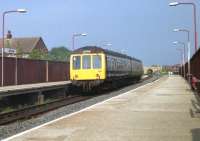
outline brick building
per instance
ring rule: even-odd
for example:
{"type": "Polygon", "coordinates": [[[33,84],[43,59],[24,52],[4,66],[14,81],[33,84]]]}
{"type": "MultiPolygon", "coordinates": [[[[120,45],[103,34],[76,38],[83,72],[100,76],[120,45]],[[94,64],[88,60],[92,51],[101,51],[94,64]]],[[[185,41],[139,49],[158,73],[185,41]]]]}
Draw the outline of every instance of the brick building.
{"type": "MultiPolygon", "coordinates": [[[[10,31],[8,31],[7,35],[4,41],[5,55],[8,56],[16,56],[16,52],[18,55],[19,53],[22,58],[27,58],[31,52],[35,49],[36,49],[44,53],[48,53],[48,50],[42,38],[40,37],[29,37],[17,38],[13,38],[12,35],[10,31]]],[[[0,48],[2,48],[2,39],[0,39],[0,48]]]]}

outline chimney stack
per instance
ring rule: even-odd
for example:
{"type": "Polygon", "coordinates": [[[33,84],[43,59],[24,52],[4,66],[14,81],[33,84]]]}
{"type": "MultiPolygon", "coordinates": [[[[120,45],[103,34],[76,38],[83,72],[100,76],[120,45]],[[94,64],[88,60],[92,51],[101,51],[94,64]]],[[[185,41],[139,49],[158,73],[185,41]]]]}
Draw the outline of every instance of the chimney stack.
{"type": "Polygon", "coordinates": [[[11,39],[12,37],[11,31],[9,30],[8,29],[7,35],[7,39],[11,39]]]}

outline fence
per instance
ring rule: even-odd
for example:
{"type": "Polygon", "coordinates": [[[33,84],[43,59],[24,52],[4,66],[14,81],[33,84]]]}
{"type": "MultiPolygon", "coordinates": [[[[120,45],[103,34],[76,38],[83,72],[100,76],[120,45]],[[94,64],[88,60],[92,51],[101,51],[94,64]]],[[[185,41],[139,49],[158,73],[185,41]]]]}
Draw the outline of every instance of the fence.
{"type": "Polygon", "coordinates": [[[192,57],[191,62],[191,74],[193,74],[196,78],[200,79],[200,49],[199,49],[196,54],[192,57]]]}
{"type": "MultiPolygon", "coordinates": [[[[40,60],[34,60],[18,58],[11,58],[5,57],[4,60],[4,86],[12,85],[29,84],[35,83],[50,82],[61,81],[65,81],[69,80],[69,63],[67,62],[59,62],[40,60]]],[[[0,83],[2,79],[1,73],[2,71],[1,66],[2,68],[1,61],[1,57],[0,59],[0,83]]]]}
{"type": "MultiPolygon", "coordinates": [[[[200,79],[200,48],[193,56],[190,60],[190,70],[192,75],[199,79],[200,79]]],[[[184,73],[183,75],[184,72],[184,68],[185,70],[185,74],[188,74],[188,63],[186,63],[185,66],[180,68],[180,71],[183,77],[184,73]]]]}
{"type": "Polygon", "coordinates": [[[185,79],[187,79],[192,85],[193,83],[192,87],[195,88],[193,87],[197,88],[197,90],[200,94],[200,81],[197,80],[200,80],[200,49],[198,49],[198,51],[194,54],[190,60],[190,77],[188,77],[188,61],[184,66],[180,67],[179,71],[182,76],[184,77],[184,70],[185,72],[185,79]],[[197,78],[196,80],[192,78],[197,78]],[[195,85],[194,87],[194,83],[196,81],[195,85]],[[190,78],[190,82],[189,80],[190,78]]]}

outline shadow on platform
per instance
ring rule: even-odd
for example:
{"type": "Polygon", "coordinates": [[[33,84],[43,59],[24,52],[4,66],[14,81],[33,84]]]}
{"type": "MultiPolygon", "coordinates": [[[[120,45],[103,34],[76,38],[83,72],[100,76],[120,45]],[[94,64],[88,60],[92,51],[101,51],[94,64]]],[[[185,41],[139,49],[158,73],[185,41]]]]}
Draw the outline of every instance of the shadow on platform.
{"type": "Polygon", "coordinates": [[[199,117],[200,119],[200,97],[198,93],[194,92],[195,100],[192,99],[191,101],[192,107],[190,110],[190,113],[192,118],[196,118],[199,117]]]}
{"type": "Polygon", "coordinates": [[[197,129],[193,129],[191,130],[192,136],[192,141],[200,141],[200,128],[195,128],[197,129]]]}

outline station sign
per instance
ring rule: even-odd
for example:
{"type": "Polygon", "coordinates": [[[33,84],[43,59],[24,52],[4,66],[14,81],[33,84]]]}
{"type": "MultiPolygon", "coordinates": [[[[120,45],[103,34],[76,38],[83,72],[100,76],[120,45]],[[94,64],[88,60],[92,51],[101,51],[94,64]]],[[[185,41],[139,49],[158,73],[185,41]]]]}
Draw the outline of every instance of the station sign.
{"type": "Polygon", "coordinates": [[[8,54],[16,54],[16,49],[10,48],[4,48],[4,52],[8,54]]]}

